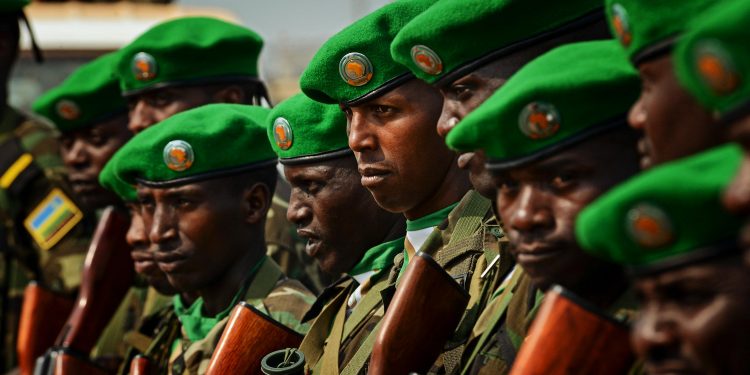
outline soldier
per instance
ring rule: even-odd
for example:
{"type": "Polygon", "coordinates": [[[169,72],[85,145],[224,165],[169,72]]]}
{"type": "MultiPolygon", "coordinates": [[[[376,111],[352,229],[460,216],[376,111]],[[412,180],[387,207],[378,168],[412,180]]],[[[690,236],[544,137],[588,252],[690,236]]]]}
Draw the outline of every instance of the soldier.
{"type": "MultiPolygon", "coordinates": [[[[573,222],[578,212],[601,193],[638,171],[634,132],[627,127],[625,114],[638,92],[637,76],[614,41],[597,41],[566,45],[553,50],[532,61],[512,77],[492,96],[457,125],[446,139],[449,146],[458,150],[483,149],[488,158],[487,166],[498,189],[496,207],[509,235],[515,259],[528,276],[517,288],[507,288],[497,298],[503,306],[498,309],[497,325],[491,334],[483,335],[463,372],[470,373],[507,373],[526,332],[527,326],[535,314],[534,308],[541,293],[514,293],[514,289],[534,288],[542,292],[553,284],[559,284],[597,305],[614,313],[626,312],[628,307],[626,278],[618,267],[584,254],[575,241],[573,222]]],[[[524,273],[514,273],[510,282],[514,283],[524,273]]]]}
{"type": "Polygon", "coordinates": [[[306,320],[317,316],[301,346],[308,368],[315,373],[337,374],[382,316],[382,303],[379,292],[387,283],[394,256],[403,251],[405,229],[403,215],[388,212],[378,206],[369,192],[361,185],[355,157],[349,148],[345,131],[346,117],[337,105],[321,104],[299,94],[274,107],[266,122],[269,140],[284,166],[284,172],[292,188],[289,208],[287,212],[288,219],[297,225],[301,237],[308,239],[307,252],[319,262],[324,271],[333,275],[345,273],[350,276],[340,280],[326,289],[306,316],[306,320]]]}
{"type": "MultiPolygon", "coordinates": [[[[536,57],[557,46],[578,41],[610,38],[600,0],[579,0],[560,3],[545,1],[527,1],[520,5],[516,2],[488,2],[481,0],[450,0],[440,2],[412,20],[398,33],[391,45],[391,53],[394,60],[408,68],[418,78],[437,87],[444,98],[442,111],[437,127],[438,132],[443,138],[464,117],[484,101],[521,67],[536,57]]],[[[461,154],[458,159],[459,167],[468,171],[473,187],[489,199],[495,199],[495,190],[490,175],[484,168],[485,159],[481,152],[467,152],[461,154]]]]}
{"type": "Polygon", "coordinates": [[[741,150],[735,145],[725,145],[698,155],[655,168],[617,187],[586,208],[579,216],[576,231],[581,245],[592,254],[627,266],[633,277],[641,307],[641,311],[632,331],[632,341],[637,354],[644,360],[646,373],[748,374],[750,370],[747,359],[750,354],[750,341],[745,333],[750,327],[750,277],[747,249],[737,245],[736,235],[743,222],[742,218],[731,214],[722,207],[720,198],[740,164],[741,150]]]}
{"type": "Polygon", "coordinates": [[[719,2],[699,0],[678,0],[654,2],[641,0],[606,0],[606,10],[612,31],[627,53],[632,63],[639,71],[642,82],[641,96],[632,106],[628,119],[632,127],[643,132],[643,137],[638,143],[642,169],[696,153],[726,141],[726,134],[717,127],[711,113],[699,104],[677,81],[670,52],[679,36],[684,32],[690,21],[719,2]]]}
{"type": "MultiPolygon", "coordinates": [[[[33,106],[34,112],[49,119],[61,133],[61,155],[66,167],[73,192],[85,211],[92,215],[98,215],[108,205],[122,206],[121,202],[115,194],[107,190],[99,184],[99,174],[108,160],[132,135],[128,129],[127,106],[119,91],[119,83],[113,71],[119,56],[115,53],[109,53],[79,68],[62,83],[36,100],[33,106]]],[[[123,304],[122,309],[110,323],[106,333],[102,335],[103,340],[93,351],[92,358],[109,368],[116,369],[124,353],[122,339],[125,331],[132,329],[135,323],[135,318],[140,316],[146,288],[132,288],[123,304]]],[[[132,267],[126,264],[122,267],[132,267]]]]}
{"type": "MultiPolygon", "coordinates": [[[[745,151],[742,166],[724,194],[724,206],[732,212],[746,214],[750,212],[750,164],[748,138],[750,127],[750,86],[746,78],[750,72],[750,64],[745,43],[749,35],[744,23],[750,15],[750,6],[744,1],[727,1],[723,7],[717,7],[704,17],[691,23],[689,32],[678,42],[673,55],[676,73],[681,84],[706,108],[711,111],[716,119],[718,129],[727,128],[730,140],[739,143],[745,151]]],[[[750,243],[750,226],[741,232],[741,240],[745,243],[750,243]]]]}
{"type": "MultiPolygon", "coordinates": [[[[391,46],[391,53],[394,60],[408,67],[415,76],[440,89],[444,101],[441,115],[436,129],[443,138],[467,115],[483,102],[523,65],[556,46],[583,40],[610,38],[601,1],[583,0],[554,3],[547,1],[526,1],[521,5],[517,2],[487,2],[483,0],[449,0],[440,2],[412,20],[398,33],[391,46]],[[493,38],[482,38],[478,35],[493,35],[493,38]]],[[[481,150],[459,153],[458,166],[468,171],[474,189],[490,200],[495,200],[496,191],[489,172],[484,168],[485,158],[481,150]]],[[[482,334],[491,334],[503,313],[501,300],[493,299],[478,318],[467,346],[467,356],[471,354],[476,343],[482,334]]],[[[507,288],[515,290],[515,286],[504,283],[494,291],[494,297],[507,288]]],[[[522,275],[515,280],[524,284],[526,276],[522,275]]],[[[533,293],[532,289],[516,290],[520,293],[533,293]]],[[[523,322],[516,322],[513,327],[523,328],[523,322]]],[[[514,315],[516,319],[525,320],[526,316],[514,315]]],[[[463,362],[474,362],[472,357],[463,362]]],[[[515,272],[524,272],[518,266],[515,272]]]]}
{"type": "MultiPolygon", "coordinates": [[[[122,57],[118,65],[121,89],[129,104],[130,128],[132,132],[137,133],[175,114],[196,107],[212,103],[229,103],[258,105],[270,104],[265,86],[258,73],[258,58],[263,45],[261,37],[252,30],[216,19],[201,17],[187,17],[168,21],[151,28],[122,49],[122,57]]],[[[317,265],[298,248],[298,239],[291,224],[285,219],[286,199],[278,192],[269,213],[266,236],[269,254],[281,263],[283,269],[290,277],[297,278],[316,291],[321,290],[329,280],[320,274],[317,265]]]]}
{"type": "Polygon", "coordinates": [[[171,284],[180,291],[197,293],[199,298],[189,307],[177,295],[173,300],[172,314],[165,318],[172,326],[166,330],[172,334],[159,336],[155,344],[170,352],[168,365],[159,363],[160,370],[175,373],[204,373],[226,323],[228,314],[237,302],[245,301],[273,319],[301,333],[308,327],[300,321],[315,297],[301,283],[285,277],[277,265],[265,255],[263,234],[266,215],[276,180],[276,158],[266,139],[264,122],[269,110],[256,106],[215,104],[200,107],[171,117],[156,126],[141,132],[116,153],[112,161],[118,179],[137,186],[144,222],[150,229],[149,238],[158,249],[155,258],[171,284]]]}
{"type": "Polygon", "coordinates": [[[20,308],[22,304],[23,289],[30,280],[35,280],[47,289],[73,297],[80,285],[83,262],[93,227],[92,219],[86,218],[76,202],[70,196],[54,130],[28,118],[9,106],[7,88],[11,70],[18,56],[19,34],[19,18],[23,17],[23,7],[28,4],[29,0],[11,0],[0,3],[0,155],[0,219],[3,223],[0,232],[0,334],[0,371],[6,371],[16,364],[16,338],[20,308]]]}
{"type": "MultiPolygon", "coordinates": [[[[328,40],[317,53],[301,78],[300,87],[310,98],[326,103],[339,103],[345,111],[348,121],[349,144],[357,159],[362,184],[370,191],[378,204],[386,210],[403,213],[407,220],[407,230],[404,258],[396,262],[401,274],[417,250],[430,254],[470,293],[471,297],[465,316],[431,372],[455,372],[469,332],[494,287],[493,283],[510,269],[510,256],[500,244],[503,234],[492,213],[490,201],[471,188],[467,173],[458,167],[455,154],[447,148],[435,129],[442,106],[442,97],[437,89],[417,79],[404,67],[393,61],[388,45],[405,24],[432,5],[433,1],[400,1],[386,6],[357,21],[328,40]],[[414,152],[414,145],[419,145],[419,152],[414,152]]],[[[359,361],[350,361],[343,372],[365,369],[367,355],[354,355],[359,361]]],[[[368,352],[373,348],[371,343],[362,345],[359,352],[368,352]]]]}

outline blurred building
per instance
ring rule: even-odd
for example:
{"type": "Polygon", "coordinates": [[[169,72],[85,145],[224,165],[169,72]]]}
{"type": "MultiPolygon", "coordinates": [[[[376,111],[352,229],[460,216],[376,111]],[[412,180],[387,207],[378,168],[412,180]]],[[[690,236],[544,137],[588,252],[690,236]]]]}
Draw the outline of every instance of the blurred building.
{"type": "Polygon", "coordinates": [[[330,36],[353,21],[388,2],[387,0],[220,0],[92,0],[88,1],[34,0],[25,12],[31,23],[38,45],[42,48],[46,61],[42,64],[35,63],[30,52],[30,38],[22,26],[22,53],[11,80],[11,105],[26,109],[38,95],[62,81],[77,66],[101,54],[118,49],[155,24],[177,17],[197,15],[213,16],[250,27],[264,37],[265,46],[261,56],[261,76],[268,82],[272,100],[277,102],[299,91],[297,82],[300,74],[321,44],[330,36]]]}

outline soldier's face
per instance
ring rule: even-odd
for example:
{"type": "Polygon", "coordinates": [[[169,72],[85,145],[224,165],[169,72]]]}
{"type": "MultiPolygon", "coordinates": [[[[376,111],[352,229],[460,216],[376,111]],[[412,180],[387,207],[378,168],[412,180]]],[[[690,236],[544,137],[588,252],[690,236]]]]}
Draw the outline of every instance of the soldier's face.
{"type": "Polygon", "coordinates": [[[638,279],[635,285],[641,304],[640,315],[635,324],[632,333],[633,346],[640,357],[645,360],[645,371],[652,374],[672,373],[709,374],[750,374],[750,336],[746,335],[750,327],[750,272],[738,256],[730,256],[667,271],[657,275],[638,279]]]}
{"type": "Polygon", "coordinates": [[[355,159],[351,156],[318,163],[284,167],[285,175],[292,188],[287,214],[287,218],[297,226],[297,233],[303,238],[307,239],[306,252],[318,261],[324,271],[332,275],[338,275],[350,271],[368,249],[382,242],[394,223],[398,222],[400,215],[387,212],[378,206],[368,191],[360,185],[360,177],[355,159]]]}
{"type": "Polygon", "coordinates": [[[99,185],[98,177],[104,166],[118,149],[133,136],[127,129],[127,116],[122,115],[86,128],[67,133],[61,136],[61,155],[67,169],[70,183],[78,201],[89,209],[97,209],[119,201],[115,195],[99,185]]]}
{"type": "Polygon", "coordinates": [[[141,94],[132,96],[128,98],[129,110],[129,128],[132,133],[136,134],[143,130],[176,114],[193,108],[207,104],[212,102],[212,97],[209,91],[202,87],[198,86],[181,86],[179,87],[167,87],[154,90],[141,94]]]}
{"type": "Polygon", "coordinates": [[[370,191],[379,205],[392,212],[402,212],[408,217],[418,217],[434,212],[433,207],[426,208],[442,194],[446,187],[454,183],[450,174],[456,170],[455,154],[449,150],[435,130],[442,106],[442,97],[436,89],[419,80],[413,79],[382,96],[354,107],[345,108],[348,121],[349,146],[355,153],[361,178],[361,184],[370,191]]]}
{"type": "Polygon", "coordinates": [[[667,56],[642,63],[638,67],[642,83],[641,96],[631,108],[628,120],[633,128],[643,131],[644,135],[638,146],[642,155],[641,164],[642,169],[694,154],[719,144],[725,139],[724,133],[716,125],[710,112],[706,110],[684,89],[680,86],[673,69],[671,57],[667,56]]]}
{"type": "Polygon", "coordinates": [[[545,290],[553,283],[560,284],[575,291],[588,280],[596,279],[600,273],[613,267],[584,253],[575,240],[574,227],[576,217],[583,208],[600,195],[618,183],[637,172],[637,155],[633,144],[625,145],[618,143],[616,134],[592,138],[554,155],[527,165],[493,173],[495,183],[498,190],[496,205],[510,239],[512,252],[518,262],[530,276],[534,284],[545,290]]]}
{"type": "MultiPolygon", "coordinates": [[[[490,67],[486,67],[473,72],[439,88],[444,100],[441,115],[438,121],[437,130],[439,135],[445,138],[454,127],[467,115],[493,94],[507,79],[497,77],[495,70],[490,67]]],[[[486,158],[482,151],[468,152],[459,154],[457,161],[458,167],[469,172],[469,176],[473,186],[479,193],[488,198],[493,199],[496,193],[491,176],[484,166],[486,158]]]]}
{"type": "Polygon", "coordinates": [[[150,228],[149,239],[156,249],[154,256],[160,269],[165,272],[170,283],[181,292],[198,292],[221,279],[241,259],[251,250],[241,240],[247,237],[248,229],[244,215],[241,195],[228,185],[225,178],[188,184],[181,186],[161,189],[138,186],[138,198],[146,227],[150,228]]]}
{"type": "Polygon", "coordinates": [[[147,280],[147,282],[161,294],[166,295],[172,295],[177,293],[176,289],[170,284],[164,272],[160,270],[154,258],[154,253],[156,250],[151,248],[151,243],[148,237],[149,231],[144,222],[141,212],[140,204],[134,203],[127,203],[126,205],[130,211],[131,221],[129,229],[126,236],[126,241],[131,247],[131,256],[134,262],[135,271],[147,280]]]}

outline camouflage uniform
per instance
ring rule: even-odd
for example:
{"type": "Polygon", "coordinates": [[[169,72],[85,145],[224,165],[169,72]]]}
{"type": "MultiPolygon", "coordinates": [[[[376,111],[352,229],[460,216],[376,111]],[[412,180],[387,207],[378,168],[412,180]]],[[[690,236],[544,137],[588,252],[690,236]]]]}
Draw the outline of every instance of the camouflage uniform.
{"type": "Polygon", "coordinates": [[[356,282],[356,275],[344,277],[326,289],[305,316],[306,320],[317,316],[300,346],[300,350],[305,354],[308,373],[321,374],[339,374],[347,365],[368,336],[384,315],[383,300],[380,293],[396,279],[388,277],[395,254],[402,253],[404,238],[399,238],[368,250],[368,253],[377,252],[384,255],[388,262],[380,270],[371,270],[375,272],[361,284],[356,282]],[[356,299],[357,294],[360,298],[356,299]]]}
{"type": "Polygon", "coordinates": [[[0,216],[3,222],[2,245],[0,263],[0,294],[6,294],[8,300],[2,308],[2,320],[5,330],[2,347],[2,371],[15,365],[15,343],[24,287],[31,280],[36,280],[53,291],[74,296],[80,284],[84,258],[95,224],[89,217],[71,216],[70,224],[81,219],[74,225],[43,220],[47,228],[58,228],[57,233],[50,236],[54,239],[43,244],[46,250],[34,239],[24,222],[45,204],[45,199],[55,192],[67,202],[67,208],[83,215],[70,198],[54,132],[50,127],[28,119],[10,107],[4,107],[0,121],[0,216]]]}
{"type": "MultiPolygon", "coordinates": [[[[420,249],[434,258],[471,296],[464,316],[429,374],[442,373],[453,374],[459,371],[460,359],[472,328],[494,291],[511,268],[514,262],[507,248],[508,241],[491,208],[491,202],[473,190],[468,192],[440,225],[436,227],[420,249]]],[[[372,350],[378,326],[369,323],[367,337],[356,352],[350,355],[348,367],[341,373],[354,374],[366,374],[369,354],[372,350]]],[[[400,254],[395,260],[394,273],[380,295],[385,296],[393,296],[398,285],[399,278],[408,264],[400,254]]],[[[407,254],[415,250],[407,239],[405,245],[407,254]]],[[[382,307],[372,315],[381,317],[384,313],[382,307]]],[[[388,301],[383,301],[386,307],[388,301]]]]}
{"type": "MultiPolygon", "coordinates": [[[[186,332],[182,328],[174,306],[169,306],[144,319],[144,325],[154,327],[151,331],[133,340],[137,344],[127,358],[132,359],[136,351],[143,353],[159,366],[159,373],[182,374],[201,374],[205,373],[216,346],[227,323],[227,317],[218,322],[211,330],[205,338],[191,343],[186,332]]],[[[286,278],[277,264],[271,258],[266,258],[244,293],[244,301],[251,305],[280,323],[300,333],[305,333],[310,326],[302,322],[302,318],[314,300],[314,296],[298,281],[286,278]]],[[[130,364],[126,362],[123,366],[122,373],[127,373],[130,364]]],[[[143,327],[142,332],[150,327],[143,327]]]]}

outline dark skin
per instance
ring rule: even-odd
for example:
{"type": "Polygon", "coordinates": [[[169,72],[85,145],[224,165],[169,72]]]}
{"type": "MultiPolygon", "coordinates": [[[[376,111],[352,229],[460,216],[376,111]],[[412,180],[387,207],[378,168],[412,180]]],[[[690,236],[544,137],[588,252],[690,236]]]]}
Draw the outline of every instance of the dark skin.
{"type": "MultiPolygon", "coordinates": [[[[724,193],[723,198],[723,204],[726,209],[736,214],[746,215],[750,214],[750,116],[746,116],[730,124],[729,136],[730,140],[739,144],[743,149],[743,156],[741,165],[734,178],[724,193]]],[[[742,229],[740,233],[740,241],[745,248],[750,247],[750,220],[742,229]]]]}
{"type": "Polygon", "coordinates": [[[297,233],[302,237],[307,239],[306,252],[317,260],[322,270],[330,275],[339,275],[350,271],[362,257],[367,250],[377,245],[404,235],[405,226],[403,215],[391,213],[379,207],[368,190],[361,186],[356,160],[352,155],[340,158],[309,164],[284,166],[284,173],[292,188],[287,216],[288,220],[297,225],[297,233]]]}
{"type": "Polygon", "coordinates": [[[750,273],[740,254],[730,256],[701,262],[636,279],[635,286],[641,305],[640,315],[632,332],[632,344],[638,355],[645,360],[645,370],[651,374],[681,373],[690,374],[750,374],[750,340],[746,334],[750,327],[750,273]]]}
{"type": "Polygon", "coordinates": [[[640,162],[643,169],[694,154],[720,144],[726,140],[726,134],[716,124],[712,114],[701,106],[679,83],[674,72],[671,57],[665,56],[643,62],[638,67],[642,83],[641,96],[631,108],[628,118],[629,123],[633,128],[643,132],[643,137],[637,145],[642,157],[640,162]]]}
{"type": "Polygon", "coordinates": [[[127,128],[128,116],[123,114],[95,124],[89,127],[65,133],[61,137],[61,148],[60,152],[67,169],[71,186],[79,201],[87,210],[92,211],[113,204],[118,204],[119,200],[115,194],[103,188],[98,182],[98,177],[105,164],[120,147],[133,136],[127,128]]]}
{"type": "Polygon", "coordinates": [[[170,284],[182,292],[195,293],[204,299],[204,316],[214,316],[228,307],[237,292],[246,280],[247,274],[265,254],[264,226],[266,214],[270,206],[271,191],[266,184],[248,180],[239,186],[233,176],[160,189],[138,185],[138,195],[146,225],[150,228],[149,239],[157,249],[155,257],[160,269],[166,273],[170,284]]]}
{"type": "Polygon", "coordinates": [[[131,256],[134,261],[135,271],[146,279],[149,285],[153,287],[159,293],[165,295],[173,295],[178,292],[168,281],[165,273],[160,270],[154,258],[155,249],[150,249],[151,245],[145,223],[141,213],[140,204],[134,203],[126,203],[131,215],[131,224],[126,236],[126,240],[131,247],[131,256]]]}
{"type": "Polygon", "coordinates": [[[231,103],[238,104],[247,102],[249,98],[243,88],[238,85],[231,85],[218,87],[214,85],[198,85],[194,86],[170,86],[147,91],[143,93],[127,97],[129,108],[129,115],[130,121],[128,127],[135,134],[178,113],[200,106],[213,103],[231,103]]]}
{"type": "MultiPolygon", "coordinates": [[[[441,137],[445,138],[450,131],[466,116],[486,100],[510,78],[516,72],[530,61],[556,47],[565,44],[586,40],[605,39],[610,37],[605,21],[601,21],[579,30],[570,32],[498,58],[463,76],[449,82],[443,82],[437,86],[444,98],[441,116],[438,122],[437,130],[441,137]]],[[[475,190],[489,199],[495,199],[496,191],[491,175],[485,168],[486,157],[481,149],[476,151],[461,153],[458,158],[458,164],[461,169],[468,170],[471,182],[475,190]]]]}
{"type": "Polygon", "coordinates": [[[588,139],[546,158],[517,167],[492,173],[498,190],[496,206],[511,241],[511,251],[517,261],[529,275],[534,285],[545,290],[552,284],[560,284],[594,303],[605,307],[625,288],[625,278],[617,267],[590,256],[582,250],[575,239],[574,226],[576,217],[582,209],[600,195],[638,171],[638,159],[635,147],[635,137],[626,128],[588,139]]]}
{"type": "Polygon", "coordinates": [[[388,211],[403,213],[407,219],[415,219],[427,215],[458,201],[471,188],[466,172],[459,169],[456,163],[456,155],[447,148],[435,129],[442,107],[442,97],[436,89],[417,79],[412,79],[381,96],[356,106],[344,108],[348,121],[349,146],[355,152],[362,185],[369,190],[379,205],[388,211]]]}

